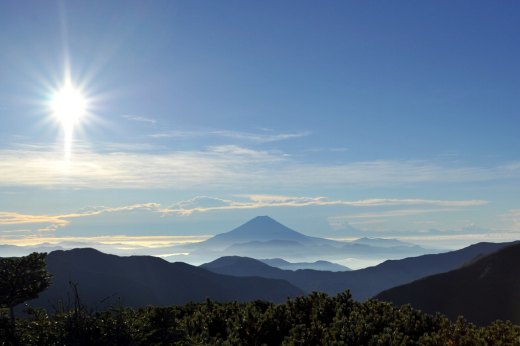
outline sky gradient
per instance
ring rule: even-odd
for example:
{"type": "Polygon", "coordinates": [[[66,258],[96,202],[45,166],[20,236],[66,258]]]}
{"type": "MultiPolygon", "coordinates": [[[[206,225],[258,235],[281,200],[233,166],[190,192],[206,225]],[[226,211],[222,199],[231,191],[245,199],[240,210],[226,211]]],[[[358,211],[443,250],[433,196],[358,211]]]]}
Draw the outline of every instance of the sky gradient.
{"type": "Polygon", "coordinates": [[[123,243],[197,240],[229,230],[257,215],[268,215],[304,234],[341,239],[361,237],[396,237],[416,243],[453,248],[483,240],[520,239],[520,65],[518,1],[394,1],[390,2],[310,1],[110,1],[2,1],[0,9],[0,243],[23,244],[61,240],[85,240],[123,243]],[[64,156],[63,127],[52,114],[49,104],[67,76],[86,95],[88,112],[75,127],[70,158],[64,156]]]}

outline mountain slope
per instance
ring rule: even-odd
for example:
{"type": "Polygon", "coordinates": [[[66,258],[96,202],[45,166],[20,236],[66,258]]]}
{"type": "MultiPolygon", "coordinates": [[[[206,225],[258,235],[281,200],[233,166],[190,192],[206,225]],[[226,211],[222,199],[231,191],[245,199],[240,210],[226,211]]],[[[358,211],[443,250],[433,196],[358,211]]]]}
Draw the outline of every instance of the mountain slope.
{"type": "Polygon", "coordinates": [[[242,277],[253,276],[271,278],[277,278],[285,276],[285,271],[271,266],[262,262],[262,261],[246,257],[234,256],[226,256],[200,266],[200,267],[216,273],[225,273],[225,275],[229,275],[242,277]]]}
{"type": "Polygon", "coordinates": [[[351,244],[360,244],[381,247],[390,247],[401,246],[408,247],[415,246],[415,244],[413,244],[401,241],[397,239],[375,238],[364,237],[348,242],[351,244]]]}
{"type": "Polygon", "coordinates": [[[303,262],[321,260],[336,260],[348,257],[377,259],[388,258],[401,258],[409,256],[415,256],[426,253],[437,252],[397,241],[385,240],[374,240],[370,242],[375,245],[345,242],[316,237],[311,237],[295,231],[266,216],[259,216],[228,232],[216,235],[205,241],[179,246],[171,251],[176,252],[188,252],[192,262],[206,262],[222,256],[245,256],[255,258],[264,258],[268,257],[281,258],[294,262],[303,262]]]}
{"type": "Polygon", "coordinates": [[[182,304],[191,301],[202,301],[208,298],[220,301],[247,301],[260,299],[278,302],[283,301],[288,297],[300,296],[303,292],[285,281],[261,278],[241,278],[216,274],[184,263],[171,263],[155,257],[143,256],[120,257],[113,255],[108,255],[92,249],[77,249],[66,251],[57,251],[50,253],[47,257],[48,270],[53,274],[53,281],[50,287],[40,295],[38,299],[30,303],[35,306],[51,307],[59,300],[67,301],[67,294],[71,291],[69,282],[77,283],[81,301],[91,307],[102,307],[108,304],[114,304],[120,298],[123,304],[129,306],[162,305],[182,304]]]}
{"type": "Polygon", "coordinates": [[[327,261],[320,260],[313,262],[297,262],[295,263],[286,261],[280,258],[272,258],[270,259],[260,259],[260,261],[270,266],[286,270],[293,270],[307,269],[327,271],[348,271],[353,270],[345,266],[335,263],[327,261]]]}
{"type": "Polygon", "coordinates": [[[302,245],[308,244],[318,240],[324,243],[336,243],[333,241],[329,241],[325,239],[315,238],[304,235],[285,226],[268,216],[259,216],[254,218],[242,225],[228,232],[219,234],[205,241],[195,244],[198,247],[227,247],[236,244],[241,244],[255,242],[262,243],[272,241],[285,241],[291,243],[298,243],[302,245]]]}
{"type": "Polygon", "coordinates": [[[333,272],[310,270],[301,270],[293,271],[274,268],[268,268],[257,263],[251,264],[254,259],[237,257],[232,261],[224,261],[220,259],[201,266],[216,273],[240,276],[255,276],[282,279],[287,281],[306,292],[318,291],[325,292],[332,295],[350,288],[354,298],[360,300],[369,298],[386,289],[413,281],[423,277],[456,269],[476,257],[491,253],[512,244],[513,243],[479,243],[460,250],[445,253],[406,258],[401,260],[390,260],[373,267],[358,270],[343,272],[333,272]],[[218,263],[227,263],[224,266],[218,263]]]}
{"type": "Polygon", "coordinates": [[[515,323],[520,323],[520,261],[520,244],[516,244],[484,257],[461,268],[450,272],[427,277],[417,281],[382,292],[377,296],[378,299],[390,301],[396,304],[410,304],[414,307],[430,313],[439,312],[446,314],[449,318],[454,319],[459,315],[463,315],[470,321],[482,325],[488,324],[497,319],[510,320],[515,323]]]}

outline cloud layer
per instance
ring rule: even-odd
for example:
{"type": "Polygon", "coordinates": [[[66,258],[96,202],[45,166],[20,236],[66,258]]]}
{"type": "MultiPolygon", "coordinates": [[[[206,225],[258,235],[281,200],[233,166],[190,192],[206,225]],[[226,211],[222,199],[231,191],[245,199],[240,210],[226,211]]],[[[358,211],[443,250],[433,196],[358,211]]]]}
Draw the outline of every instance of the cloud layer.
{"type": "Polygon", "coordinates": [[[345,186],[364,187],[379,187],[429,183],[445,183],[478,182],[513,179],[520,180],[520,163],[511,163],[490,167],[450,167],[423,161],[384,161],[356,162],[337,164],[311,164],[298,161],[282,153],[262,150],[257,150],[235,145],[222,145],[194,151],[176,151],[161,153],[128,152],[122,151],[102,153],[84,147],[76,149],[70,161],[64,161],[62,152],[43,147],[26,147],[0,150],[0,187],[26,186],[47,188],[58,187],[70,187],[86,189],[115,188],[137,189],[154,188],[187,189],[196,187],[213,188],[231,187],[252,188],[306,187],[310,186],[323,187],[345,186]]]}
{"type": "MultiPolygon", "coordinates": [[[[228,199],[206,196],[198,196],[191,199],[180,201],[166,207],[153,202],[114,207],[99,206],[84,208],[76,212],[56,215],[35,215],[12,212],[0,212],[0,225],[10,226],[17,225],[36,225],[36,231],[53,231],[68,225],[75,219],[92,217],[108,213],[119,213],[141,211],[156,213],[162,216],[169,215],[188,216],[194,213],[200,213],[230,210],[247,210],[264,208],[326,206],[340,206],[362,208],[389,206],[435,206],[444,208],[428,209],[403,209],[380,212],[374,212],[350,215],[348,219],[358,219],[413,215],[429,212],[451,211],[455,208],[478,206],[488,203],[482,200],[461,200],[457,201],[445,200],[411,199],[385,199],[381,198],[351,201],[345,200],[333,200],[323,197],[305,197],[273,195],[242,195],[232,199],[228,199]]],[[[336,220],[329,220],[330,224],[344,222],[341,216],[336,220]]]]}
{"type": "Polygon", "coordinates": [[[268,207],[296,207],[319,206],[338,206],[361,207],[402,206],[422,206],[426,205],[448,207],[467,207],[487,204],[487,201],[481,200],[458,200],[460,201],[446,200],[410,199],[390,199],[378,198],[352,201],[346,200],[332,200],[325,197],[302,197],[271,195],[240,195],[241,199],[223,199],[214,197],[202,196],[198,196],[192,199],[179,202],[169,206],[161,211],[165,213],[172,213],[180,215],[189,215],[195,212],[204,212],[222,210],[256,209],[268,207]]]}

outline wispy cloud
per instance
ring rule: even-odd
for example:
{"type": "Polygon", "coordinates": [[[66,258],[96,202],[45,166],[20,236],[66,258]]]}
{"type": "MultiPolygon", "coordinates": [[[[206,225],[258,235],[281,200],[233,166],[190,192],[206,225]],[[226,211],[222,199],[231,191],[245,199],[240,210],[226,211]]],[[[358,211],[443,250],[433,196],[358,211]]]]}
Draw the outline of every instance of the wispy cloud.
{"type": "Polygon", "coordinates": [[[469,244],[473,244],[477,242],[504,242],[518,240],[518,232],[500,231],[491,231],[493,232],[481,233],[459,233],[445,232],[445,234],[433,234],[435,235],[422,234],[402,236],[399,239],[421,245],[431,246],[436,246],[446,248],[458,249],[462,246],[468,246],[469,244]]]}
{"type": "MultiPolygon", "coordinates": [[[[153,202],[114,207],[99,206],[84,208],[76,212],[53,215],[36,215],[13,212],[0,212],[0,225],[22,225],[26,224],[37,225],[36,230],[40,232],[51,232],[70,224],[74,219],[92,217],[108,213],[117,213],[141,211],[156,213],[162,216],[169,215],[187,216],[196,213],[229,210],[241,210],[267,208],[290,207],[327,206],[372,207],[404,205],[408,206],[412,205],[434,205],[454,207],[468,207],[488,203],[484,201],[475,200],[459,201],[452,201],[417,199],[372,199],[352,201],[344,200],[331,200],[324,197],[303,197],[272,195],[260,195],[240,195],[233,199],[205,196],[198,196],[191,199],[179,201],[167,207],[163,207],[160,203],[153,202]]],[[[449,211],[453,209],[413,209],[349,215],[351,219],[373,218],[395,216],[403,216],[436,211],[449,211]]],[[[338,217],[334,222],[339,223],[342,217],[338,217]]]]}
{"type": "MultiPolygon", "coordinates": [[[[198,196],[192,199],[179,202],[161,210],[165,213],[172,213],[180,215],[189,215],[196,212],[205,212],[223,210],[256,209],[270,207],[296,207],[319,206],[339,206],[362,207],[399,206],[412,206],[431,205],[449,207],[466,207],[484,205],[488,201],[480,200],[458,200],[460,201],[446,200],[410,199],[371,199],[351,201],[347,200],[331,200],[324,197],[303,197],[272,195],[238,195],[243,199],[225,199],[214,197],[202,196],[198,196]]],[[[410,209],[406,210],[393,211],[395,216],[414,213],[421,213],[446,210],[452,209],[410,209]]],[[[361,218],[362,214],[368,217],[368,213],[355,215],[351,218],[361,218]]],[[[373,213],[374,217],[382,217],[377,214],[373,213]]],[[[387,215],[391,216],[391,212],[386,211],[387,215]]]]}
{"type": "MultiPolygon", "coordinates": [[[[432,248],[445,249],[459,249],[464,246],[468,246],[477,242],[502,242],[518,240],[518,233],[503,231],[495,231],[484,233],[460,233],[447,231],[442,234],[421,234],[393,235],[392,238],[396,238],[400,240],[432,248]]],[[[358,238],[350,236],[346,237],[342,236],[343,237],[330,237],[329,239],[341,241],[350,241],[358,238]]],[[[388,234],[384,236],[388,238],[388,234]]],[[[382,235],[377,235],[375,236],[379,237],[382,235]]]]}
{"type": "Polygon", "coordinates": [[[15,230],[3,230],[0,232],[2,235],[9,234],[16,234],[27,233],[31,233],[34,231],[30,229],[17,229],[15,230]]]}
{"type": "Polygon", "coordinates": [[[3,244],[8,244],[24,246],[36,245],[44,243],[57,244],[65,242],[70,243],[102,244],[113,245],[139,246],[151,248],[161,247],[202,241],[208,239],[210,235],[186,236],[140,236],[118,235],[111,235],[87,237],[77,236],[66,237],[44,236],[40,235],[36,236],[0,236],[0,242],[3,244]]]}
{"type": "Polygon", "coordinates": [[[308,136],[311,133],[307,131],[288,133],[276,133],[271,131],[255,132],[244,132],[224,130],[194,131],[168,131],[149,135],[153,138],[175,138],[179,139],[209,137],[218,137],[239,140],[245,142],[265,143],[282,141],[300,138],[308,136]]]}
{"type": "Polygon", "coordinates": [[[448,212],[457,211],[457,209],[440,208],[432,209],[424,209],[418,208],[416,209],[400,209],[384,211],[355,214],[352,214],[347,217],[350,219],[365,219],[402,217],[425,214],[429,213],[448,212]]]}
{"type": "MultiPolygon", "coordinates": [[[[338,230],[347,229],[352,226],[356,227],[365,225],[382,224],[386,223],[393,218],[408,218],[419,215],[441,213],[453,213],[462,211],[466,208],[484,205],[489,202],[482,200],[439,200],[417,199],[369,199],[362,201],[355,201],[349,205],[356,206],[367,206],[376,207],[380,206],[387,207],[405,207],[407,208],[388,209],[359,213],[350,213],[343,215],[328,216],[327,221],[332,228],[338,230]]],[[[429,225],[438,223],[435,221],[427,220],[429,221],[420,220],[418,221],[413,221],[413,224],[429,225]]],[[[473,225],[465,228],[464,231],[475,231],[476,227],[473,225]]]]}
{"type": "Polygon", "coordinates": [[[158,122],[156,120],[148,117],[139,116],[131,115],[122,115],[123,118],[134,121],[138,122],[147,123],[153,125],[154,125],[158,122]]]}
{"type": "Polygon", "coordinates": [[[511,210],[510,210],[506,213],[500,216],[502,220],[508,229],[515,232],[519,232],[518,236],[520,239],[520,209],[513,209],[511,210]]]}
{"type": "Polygon", "coordinates": [[[106,207],[102,206],[86,208],[75,213],[71,213],[56,215],[37,215],[25,214],[14,212],[0,212],[0,225],[20,225],[22,224],[45,225],[36,229],[42,232],[50,232],[66,226],[71,223],[71,219],[81,218],[95,216],[107,213],[126,212],[138,210],[151,211],[160,211],[160,204],[156,203],[144,203],[118,207],[106,207]]]}
{"type": "Polygon", "coordinates": [[[377,219],[368,219],[370,220],[357,221],[349,222],[349,224],[353,226],[368,225],[383,223],[385,222],[385,220],[377,219]]]}
{"type": "Polygon", "coordinates": [[[46,188],[68,186],[78,188],[128,188],[132,189],[149,188],[163,188],[186,189],[199,186],[211,187],[229,187],[256,188],[267,187],[274,189],[281,187],[329,187],[344,186],[367,187],[389,187],[408,184],[476,182],[510,179],[520,180],[520,164],[511,163],[488,168],[478,167],[449,167],[421,161],[387,161],[355,162],[335,165],[329,164],[310,164],[295,160],[282,153],[248,148],[234,145],[212,146],[203,150],[150,153],[144,152],[97,152],[86,147],[77,147],[70,162],[64,162],[62,152],[54,148],[31,146],[20,146],[13,149],[0,150],[0,186],[38,186],[46,188]]]}
{"type": "Polygon", "coordinates": [[[519,231],[520,231],[520,210],[512,210],[510,214],[512,218],[512,226],[514,230],[519,231]]]}
{"type": "Polygon", "coordinates": [[[316,153],[328,152],[335,153],[343,153],[349,151],[349,148],[343,147],[330,147],[332,148],[326,147],[321,147],[317,148],[313,148],[306,150],[307,152],[316,153]]]}
{"type": "Polygon", "coordinates": [[[0,212],[0,225],[9,225],[30,224],[49,223],[63,226],[68,224],[70,221],[64,220],[61,216],[45,215],[36,215],[22,214],[14,212],[0,212]]]}
{"type": "Polygon", "coordinates": [[[254,183],[265,179],[265,174],[269,174],[271,167],[278,164],[286,158],[264,151],[253,150],[236,146],[215,146],[202,151],[183,151],[155,154],[150,153],[122,152],[101,153],[92,151],[87,148],[77,148],[69,162],[65,161],[60,150],[47,150],[23,147],[15,150],[0,150],[0,186],[30,186],[51,187],[66,186],[78,188],[188,188],[201,185],[210,186],[236,185],[237,181],[254,183]]]}
{"type": "MultiPolygon", "coordinates": [[[[474,201],[466,201],[469,203],[462,203],[465,201],[451,201],[454,202],[459,202],[461,203],[445,204],[445,208],[416,208],[396,209],[372,212],[358,213],[343,215],[337,215],[328,217],[327,220],[328,224],[335,230],[347,230],[354,227],[369,225],[382,224],[386,223],[388,218],[394,218],[407,217],[426,214],[437,213],[444,213],[460,211],[461,206],[470,207],[468,206],[479,205],[471,203],[474,201]]],[[[403,200],[402,206],[411,206],[408,200],[403,200]]],[[[427,200],[422,200],[427,203],[421,204],[417,204],[416,206],[430,205],[427,200]]],[[[396,204],[389,204],[392,206],[398,206],[397,202],[393,202],[396,204]]],[[[436,201],[439,202],[451,202],[449,201],[436,201]]],[[[440,206],[444,204],[436,204],[440,206]]],[[[360,205],[367,205],[363,204],[357,204],[360,205]]]]}

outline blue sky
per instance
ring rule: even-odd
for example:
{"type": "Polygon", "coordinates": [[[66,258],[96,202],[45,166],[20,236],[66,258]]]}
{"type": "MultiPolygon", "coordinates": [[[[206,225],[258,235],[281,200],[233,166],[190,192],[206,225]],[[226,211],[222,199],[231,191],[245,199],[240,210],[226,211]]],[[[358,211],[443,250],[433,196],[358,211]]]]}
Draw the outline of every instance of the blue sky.
{"type": "Polygon", "coordinates": [[[188,236],[199,237],[224,232],[257,215],[269,215],[305,234],[339,238],[366,236],[394,237],[452,247],[481,240],[519,239],[520,232],[520,135],[520,46],[519,2],[512,1],[394,1],[390,2],[238,1],[88,1],[5,1],[0,4],[0,242],[22,244],[29,242],[120,237],[188,236]],[[75,127],[70,159],[64,158],[63,127],[48,107],[67,74],[86,98],[88,112],[75,127]]]}

